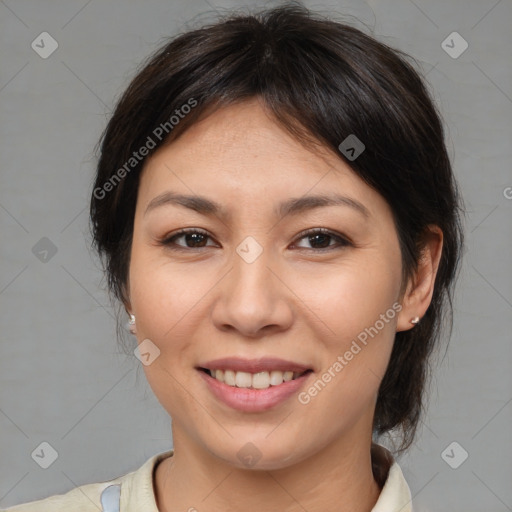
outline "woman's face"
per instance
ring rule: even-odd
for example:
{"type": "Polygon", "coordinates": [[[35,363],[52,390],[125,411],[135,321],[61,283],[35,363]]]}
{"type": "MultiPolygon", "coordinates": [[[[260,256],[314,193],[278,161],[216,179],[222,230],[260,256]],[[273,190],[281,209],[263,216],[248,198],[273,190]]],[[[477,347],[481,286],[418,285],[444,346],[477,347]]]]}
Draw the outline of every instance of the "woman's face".
{"type": "MultiPolygon", "coordinates": [[[[172,418],[175,449],[185,443],[240,468],[252,457],[262,469],[277,469],[301,461],[341,439],[350,444],[369,441],[378,388],[388,363],[397,326],[402,259],[390,208],[381,196],[361,180],[340,157],[326,151],[322,156],[306,149],[266,115],[256,100],[221,109],[189,129],[178,139],[149,158],[141,177],[136,209],[129,277],[130,310],[136,315],[137,336],[147,378],[156,396],[172,418]],[[277,365],[284,370],[294,362],[312,371],[300,379],[263,389],[247,389],[218,382],[199,369],[214,360],[228,357],[250,360],[277,358],[288,361],[277,365]],[[218,205],[218,212],[198,200],[172,200],[171,194],[200,197],[218,205]],[[347,198],[320,206],[310,197],[347,198]],[[197,233],[173,236],[183,227],[197,233]]],[[[235,375],[228,373],[240,385],[268,386],[267,376],[235,375]]],[[[215,369],[232,370],[235,363],[219,363],[215,369]]]]}

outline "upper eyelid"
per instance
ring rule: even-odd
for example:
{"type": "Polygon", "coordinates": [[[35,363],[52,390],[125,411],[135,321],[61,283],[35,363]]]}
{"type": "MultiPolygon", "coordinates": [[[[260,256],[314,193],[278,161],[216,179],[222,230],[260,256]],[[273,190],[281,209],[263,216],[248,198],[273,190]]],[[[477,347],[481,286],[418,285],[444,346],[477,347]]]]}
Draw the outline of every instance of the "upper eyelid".
{"type": "Polygon", "coordinates": [[[330,229],[326,228],[316,227],[318,228],[309,228],[300,232],[296,235],[296,239],[299,239],[304,237],[310,235],[318,233],[323,233],[323,234],[335,236],[349,240],[347,236],[330,229]]]}

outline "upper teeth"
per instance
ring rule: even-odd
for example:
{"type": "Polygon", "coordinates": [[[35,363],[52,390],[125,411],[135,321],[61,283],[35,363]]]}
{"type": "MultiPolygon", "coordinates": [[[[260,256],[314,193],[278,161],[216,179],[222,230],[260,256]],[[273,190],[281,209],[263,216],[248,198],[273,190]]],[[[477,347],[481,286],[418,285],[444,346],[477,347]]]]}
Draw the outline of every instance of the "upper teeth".
{"type": "Polygon", "coordinates": [[[246,372],[238,372],[230,370],[208,370],[211,376],[220,381],[230,386],[244,388],[266,389],[271,386],[276,386],[288,381],[292,380],[302,374],[300,372],[284,371],[274,371],[268,372],[266,371],[253,374],[246,372]]]}

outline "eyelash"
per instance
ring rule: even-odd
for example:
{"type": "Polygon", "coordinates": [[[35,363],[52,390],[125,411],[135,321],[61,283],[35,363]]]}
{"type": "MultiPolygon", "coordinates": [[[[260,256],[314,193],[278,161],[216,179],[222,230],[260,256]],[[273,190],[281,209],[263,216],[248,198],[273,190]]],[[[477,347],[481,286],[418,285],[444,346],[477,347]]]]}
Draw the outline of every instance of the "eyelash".
{"type": "MultiPolygon", "coordinates": [[[[299,241],[304,238],[313,236],[319,234],[328,236],[334,239],[338,240],[338,246],[332,246],[330,245],[325,248],[316,249],[314,248],[299,248],[299,250],[304,250],[318,252],[324,252],[336,249],[340,249],[349,246],[353,246],[353,244],[348,238],[329,230],[325,228],[313,228],[299,233],[296,240],[299,241]]],[[[174,244],[173,240],[187,234],[197,233],[206,236],[211,239],[210,235],[204,230],[196,228],[184,228],[175,233],[158,241],[159,245],[165,246],[169,249],[175,251],[191,251],[204,249],[212,246],[198,247],[185,247],[174,244]]]]}

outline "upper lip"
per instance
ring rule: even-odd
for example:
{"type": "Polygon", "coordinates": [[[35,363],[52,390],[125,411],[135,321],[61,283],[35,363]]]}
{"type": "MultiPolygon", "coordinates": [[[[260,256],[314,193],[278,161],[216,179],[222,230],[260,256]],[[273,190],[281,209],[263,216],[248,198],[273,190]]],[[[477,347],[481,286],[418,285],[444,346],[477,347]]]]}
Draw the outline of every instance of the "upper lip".
{"type": "Polygon", "coordinates": [[[273,357],[266,357],[258,359],[246,359],[235,357],[224,357],[226,358],[217,359],[201,363],[197,368],[227,370],[231,370],[252,373],[279,371],[291,371],[301,373],[311,369],[309,366],[295,362],[273,357]]]}

